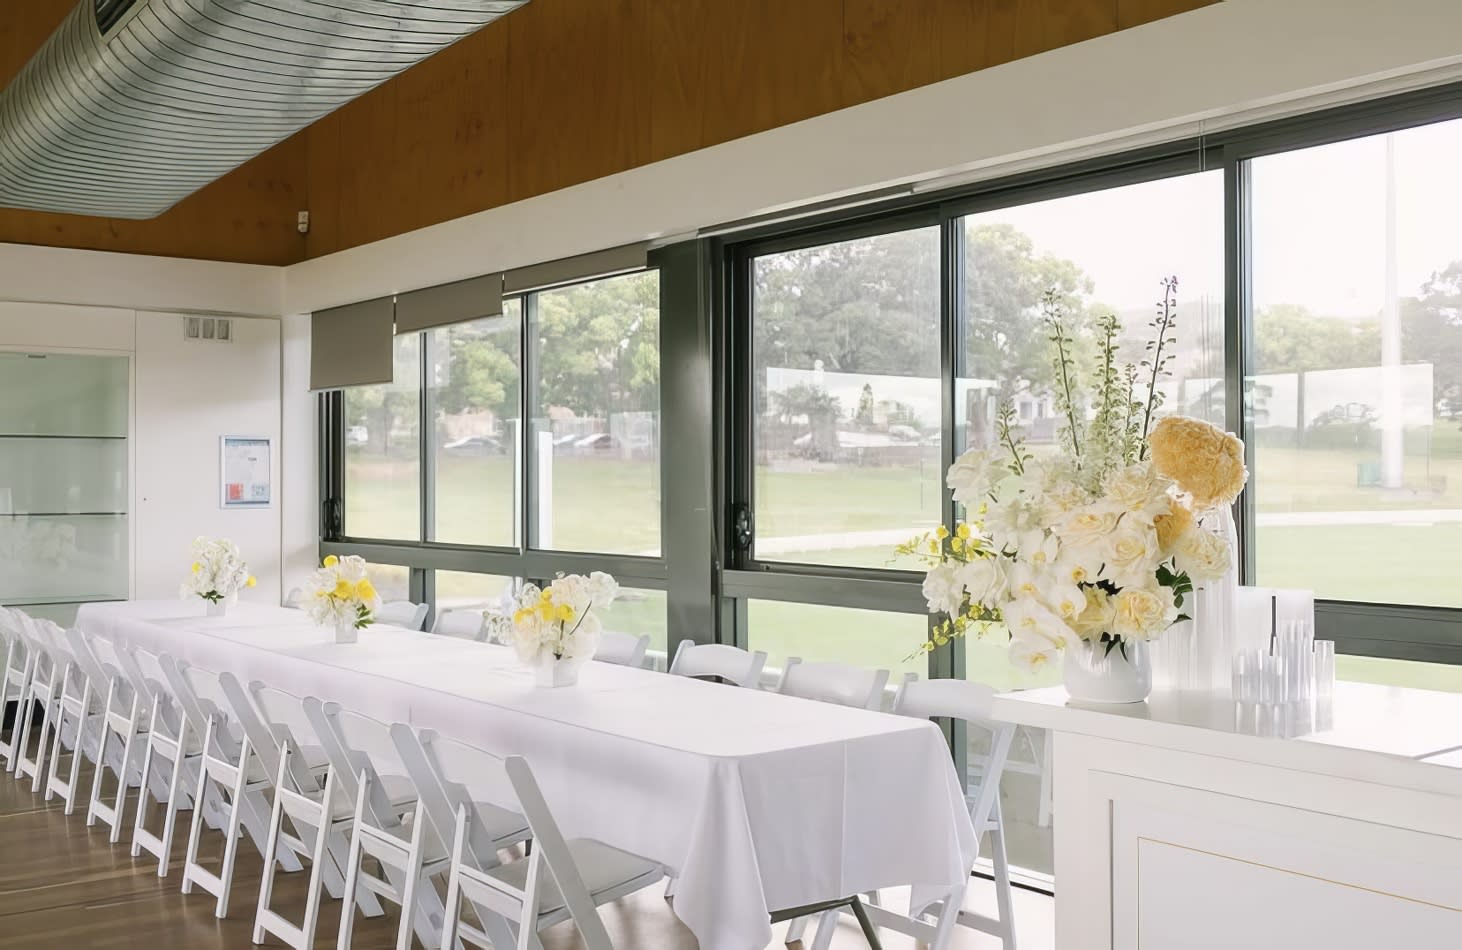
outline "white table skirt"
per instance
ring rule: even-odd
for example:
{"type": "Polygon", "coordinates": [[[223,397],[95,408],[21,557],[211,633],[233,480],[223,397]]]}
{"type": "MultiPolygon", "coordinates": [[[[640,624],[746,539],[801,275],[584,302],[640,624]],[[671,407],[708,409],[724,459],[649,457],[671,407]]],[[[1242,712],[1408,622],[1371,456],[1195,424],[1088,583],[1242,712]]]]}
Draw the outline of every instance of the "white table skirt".
{"type": "Polygon", "coordinates": [[[527,756],[566,835],[595,838],[662,863],[679,878],[673,908],[707,950],[753,950],[771,941],[768,912],[891,886],[912,885],[945,893],[964,884],[978,849],[961,788],[941,733],[932,723],[600,663],[588,663],[576,688],[538,689],[510,649],[388,627],[367,628],[356,645],[338,645],[300,611],[244,604],[220,618],[205,618],[199,603],[143,601],[84,605],[77,614],[79,628],[197,665],[340,704],[383,720],[408,722],[498,753],[527,756]]]}

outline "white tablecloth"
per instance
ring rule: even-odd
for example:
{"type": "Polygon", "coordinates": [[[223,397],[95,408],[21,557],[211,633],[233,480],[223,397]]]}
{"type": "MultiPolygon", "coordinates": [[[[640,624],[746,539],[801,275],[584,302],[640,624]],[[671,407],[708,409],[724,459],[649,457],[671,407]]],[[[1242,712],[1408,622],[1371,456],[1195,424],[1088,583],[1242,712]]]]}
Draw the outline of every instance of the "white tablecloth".
{"type": "Polygon", "coordinates": [[[964,884],[977,850],[974,834],[942,734],[932,723],[599,663],[588,664],[574,688],[537,689],[510,649],[388,627],[367,628],[356,645],[339,645],[298,610],[240,604],[222,618],[205,618],[200,604],[179,602],[85,604],[76,621],[82,629],[201,666],[347,706],[383,720],[409,722],[502,754],[522,754],[529,760],[566,835],[592,837],[663,863],[679,877],[673,908],[707,950],[752,950],[772,940],[767,912],[896,885],[920,885],[944,890],[964,884]]]}

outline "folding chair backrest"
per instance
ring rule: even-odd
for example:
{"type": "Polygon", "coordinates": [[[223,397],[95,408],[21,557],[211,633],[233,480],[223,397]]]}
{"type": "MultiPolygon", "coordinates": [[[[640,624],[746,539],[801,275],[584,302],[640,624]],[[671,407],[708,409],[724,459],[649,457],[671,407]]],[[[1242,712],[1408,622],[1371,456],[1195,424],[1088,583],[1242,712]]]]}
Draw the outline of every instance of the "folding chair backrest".
{"type": "Polygon", "coordinates": [[[979,786],[979,792],[971,806],[971,818],[978,832],[982,832],[992,824],[999,793],[1000,783],[1015,730],[1014,724],[994,720],[992,716],[994,689],[984,684],[952,679],[939,679],[920,682],[905,682],[895,697],[893,708],[895,714],[921,718],[946,718],[963,720],[971,726],[987,730],[991,735],[991,748],[979,786]]]}
{"type": "Polygon", "coordinates": [[[392,601],[384,604],[375,614],[375,622],[402,627],[412,630],[421,631],[429,608],[427,604],[417,604],[407,601],[392,601]]]}
{"type": "Polygon", "coordinates": [[[794,657],[787,660],[778,689],[780,693],[846,706],[873,709],[881,708],[884,689],[891,673],[886,669],[872,670],[837,662],[806,662],[794,657]]]}
{"type": "Polygon", "coordinates": [[[643,667],[645,657],[650,641],[650,635],[637,636],[630,634],[612,631],[604,631],[594,657],[598,661],[639,668],[643,667]]]}
{"type": "Polygon", "coordinates": [[[313,697],[303,699],[303,708],[326,752],[336,785],[347,800],[353,803],[358,799],[360,775],[365,774],[369,785],[368,802],[375,824],[394,827],[400,823],[380,780],[382,776],[409,777],[409,773],[391,736],[389,724],[345,709],[337,703],[324,703],[313,697]]]}
{"type": "Polygon", "coordinates": [[[443,847],[450,848],[454,839],[457,814],[460,808],[472,816],[464,860],[470,867],[487,868],[500,864],[494,844],[476,804],[481,801],[514,811],[520,810],[500,758],[475,747],[441,737],[431,730],[417,730],[402,722],[390,726],[390,734],[419,796],[419,813],[425,813],[430,829],[443,847]]]}
{"type": "Polygon", "coordinates": [[[302,697],[254,681],[249,686],[246,697],[236,697],[237,681],[229,673],[220,677],[226,692],[233,700],[232,705],[241,716],[246,715],[247,701],[251,699],[258,716],[253,728],[245,727],[251,743],[272,776],[277,774],[280,756],[287,750],[291,758],[290,772],[298,790],[304,793],[319,791],[321,787],[309,770],[301,752],[307,746],[323,747],[324,743],[316,734],[314,725],[306,714],[302,697]]]}
{"type": "Polygon", "coordinates": [[[746,688],[757,688],[768,654],[760,651],[753,653],[725,644],[697,644],[687,640],[680,643],[668,672],[674,675],[693,677],[717,677],[746,688]]]}
{"type": "Polygon", "coordinates": [[[481,610],[453,610],[441,612],[433,629],[433,633],[467,640],[479,641],[484,638],[486,627],[486,618],[481,610]]]}
{"type": "Polygon", "coordinates": [[[99,690],[104,694],[110,678],[97,660],[86,638],[79,629],[72,627],[62,631],[62,636],[70,659],[83,675],[91,682],[93,691],[99,690]]]}

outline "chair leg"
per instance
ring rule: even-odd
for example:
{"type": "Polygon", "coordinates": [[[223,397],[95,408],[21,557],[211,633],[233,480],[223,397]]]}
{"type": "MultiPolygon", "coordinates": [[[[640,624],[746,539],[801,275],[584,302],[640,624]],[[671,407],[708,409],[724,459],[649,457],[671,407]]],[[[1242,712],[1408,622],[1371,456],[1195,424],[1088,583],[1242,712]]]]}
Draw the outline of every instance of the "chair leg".
{"type": "Polygon", "coordinates": [[[1043,828],[1051,826],[1053,809],[1053,734],[1048,730],[1043,734],[1037,822],[1038,826],[1043,828]]]}
{"type": "Polygon", "coordinates": [[[841,913],[840,909],[834,909],[823,912],[818,918],[817,929],[811,950],[829,950],[832,940],[837,928],[841,913]]]}
{"type": "Polygon", "coordinates": [[[871,950],[882,950],[882,946],[877,934],[868,917],[860,899],[855,896],[852,901],[852,910],[862,930],[871,950]]]}
{"type": "Polygon", "coordinates": [[[1003,820],[997,795],[992,815],[998,826],[989,832],[991,845],[994,882],[997,902],[997,913],[1002,932],[1000,936],[1004,950],[1016,950],[1016,935],[1014,923],[1012,887],[1003,830],[1003,820]]]}
{"type": "Polygon", "coordinates": [[[794,919],[789,925],[785,940],[788,944],[802,940],[808,925],[812,918],[809,916],[803,916],[794,919]]]}
{"type": "Polygon", "coordinates": [[[138,800],[134,817],[133,835],[130,854],[134,859],[140,855],[141,848],[139,837],[145,826],[144,817],[146,813],[149,794],[149,785],[155,752],[155,746],[150,736],[144,754],[138,800]]]}
{"type": "MultiPolygon", "coordinates": [[[[265,848],[263,850],[263,871],[260,884],[252,942],[261,945],[265,939],[264,918],[270,908],[276,865],[275,856],[280,845],[283,816],[283,792],[276,786],[275,800],[272,808],[265,848]]],[[[281,766],[280,775],[284,774],[281,766]]]]}
{"type": "Polygon", "coordinates": [[[243,796],[243,787],[246,781],[245,768],[241,765],[230,799],[226,805],[228,816],[224,831],[225,843],[223,858],[220,870],[220,889],[216,909],[216,917],[223,920],[227,915],[228,908],[241,831],[242,817],[239,804],[243,796]]]}
{"type": "Polygon", "coordinates": [[[315,935],[321,902],[322,879],[325,863],[330,860],[328,853],[331,823],[329,819],[328,810],[332,801],[332,779],[328,775],[323,796],[324,810],[321,814],[315,842],[311,857],[312,863],[306,898],[305,916],[302,929],[304,947],[314,947],[315,935]]]}
{"type": "MultiPolygon", "coordinates": [[[[358,888],[360,865],[362,858],[361,837],[358,830],[352,835],[345,873],[340,925],[337,943],[338,950],[350,950],[356,908],[355,903],[355,895],[358,888]]],[[[406,932],[409,945],[409,916],[403,904],[400,931],[406,932]]]]}
{"type": "Polygon", "coordinates": [[[137,749],[139,738],[134,722],[124,745],[122,767],[115,796],[113,808],[113,822],[110,834],[110,843],[115,845],[120,839],[125,810],[126,798],[129,785],[128,778],[137,749]]]}
{"type": "MultiPolygon", "coordinates": [[[[164,820],[161,838],[161,852],[158,877],[166,877],[169,871],[171,846],[175,829],[181,791],[181,783],[183,771],[183,752],[180,744],[178,759],[172,763],[172,769],[168,792],[168,799],[164,806],[164,820]]],[[[194,807],[199,808],[199,803],[194,801],[194,807]]]]}
{"type": "MultiPolygon", "coordinates": [[[[188,843],[185,850],[184,873],[181,889],[182,894],[192,894],[193,882],[189,872],[198,862],[198,853],[203,827],[203,815],[204,809],[201,805],[205,796],[209,779],[208,761],[206,755],[200,762],[198,781],[196,786],[195,805],[190,819],[188,843]]],[[[208,748],[206,741],[204,748],[208,748]]]]}
{"type": "Polygon", "coordinates": [[[441,946],[446,950],[454,950],[457,942],[457,934],[460,916],[461,894],[459,863],[460,853],[454,856],[449,874],[448,886],[445,901],[441,946]]]}

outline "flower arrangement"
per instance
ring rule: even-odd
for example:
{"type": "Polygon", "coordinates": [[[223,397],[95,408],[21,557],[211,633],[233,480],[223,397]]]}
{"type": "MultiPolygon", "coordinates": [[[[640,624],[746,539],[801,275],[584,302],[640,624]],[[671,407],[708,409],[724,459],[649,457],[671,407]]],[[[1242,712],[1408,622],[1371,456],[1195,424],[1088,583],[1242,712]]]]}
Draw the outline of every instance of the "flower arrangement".
{"type": "Polygon", "coordinates": [[[948,483],[967,514],[952,532],[943,526],[898,547],[899,554],[920,556],[929,567],[922,589],[931,612],[940,617],[927,650],[999,623],[1009,632],[1011,661],[1027,669],[1040,668],[1062,650],[1084,640],[1107,656],[1116,648],[1126,658],[1128,643],[1155,639],[1184,616],[1181,610],[1195,583],[1222,577],[1230,568],[1229,542],[1203,524],[1203,516],[1235,501],[1247,478],[1241,440],[1201,420],[1176,416],[1157,418],[1164,398],[1158,384],[1169,373],[1176,307],[1176,278],[1164,281],[1164,296],[1141,362],[1118,365],[1119,321],[1110,313],[1096,320],[1097,355],[1084,387],[1063,302],[1053,292],[1046,295],[1042,318],[1051,342],[1059,426],[1059,451],[1038,461],[1015,431],[1015,412],[1008,402],[997,411],[995,445],[966,452],[949,468],[948,483]]]}
{"type": "Polygon", "coordinates": [[[313,621],[320,626],[333,626],[338,630],[359,630],[374,622],[374,612],[380,608],[381,600],[368,576],[365,559],[355,555],[340,557],[330,555],[323,560],[322,566],[313,573],[306,587],[307,599],[306,610],[313,621]]]}
{"type": "Polygon", "coordinates": [[[607,573],[595,572],[589,575],[560,575],[543,589],[531,584],[524,585],[517,595],[517,608],[513,615],[513,639],[519,658],[526,664],[554,663],[564,660],[588,660],[595,653],[602,627],[593,609],[611,605],[620,591],[617,582],[607,573]]]}
{"type": "Polygon", "coordinates": [[[215,606],[234,600],[240,590],[255,587],[258,581],[250,574],[237,546],[229,540],[198,537],[192,542],[191,551],[193,559],[189,574],[181,586],[180,595],[182,599],[200,598],[215,606]]]}

